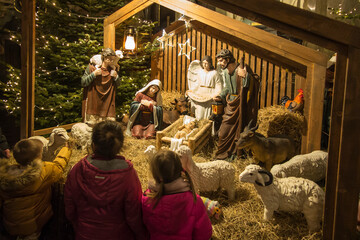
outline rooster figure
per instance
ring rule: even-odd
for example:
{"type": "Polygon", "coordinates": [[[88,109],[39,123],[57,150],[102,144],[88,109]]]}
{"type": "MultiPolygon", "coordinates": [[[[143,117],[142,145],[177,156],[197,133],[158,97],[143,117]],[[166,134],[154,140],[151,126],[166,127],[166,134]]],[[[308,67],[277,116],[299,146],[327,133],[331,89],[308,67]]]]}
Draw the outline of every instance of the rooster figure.
{"type": "Polygon", "coordinates": [[[302,89],[298,89],[298,95],[292,100],[287,96],[282,97],[280,101],[282,106],[283,106],[291,111],[295,112],[296,111],[300,112],[303,108],[304,102],[303,90],[302,89]]]}

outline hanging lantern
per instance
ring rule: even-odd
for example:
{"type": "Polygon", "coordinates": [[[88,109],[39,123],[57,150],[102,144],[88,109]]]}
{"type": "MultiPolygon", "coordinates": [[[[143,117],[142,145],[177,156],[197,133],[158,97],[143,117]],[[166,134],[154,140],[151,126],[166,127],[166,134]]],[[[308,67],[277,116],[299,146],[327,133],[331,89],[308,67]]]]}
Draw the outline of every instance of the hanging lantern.
{"type": "Polygon", "coordinates": [[[131,26],[129,26],[125,31],[124,35],[123,48],[124,56],[131,57],[129,56],[133,56],[136,54],[137,42],[137,36],[135,28],[131,26]]]}

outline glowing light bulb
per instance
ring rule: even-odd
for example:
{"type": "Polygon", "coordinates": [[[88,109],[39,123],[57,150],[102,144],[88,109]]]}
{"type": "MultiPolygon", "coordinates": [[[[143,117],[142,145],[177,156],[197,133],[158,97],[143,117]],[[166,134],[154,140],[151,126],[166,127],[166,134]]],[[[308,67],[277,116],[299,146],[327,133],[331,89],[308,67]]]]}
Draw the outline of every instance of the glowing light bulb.
{"type": "Polygon", "coordinates": [[[134,36],[128,36],[126,37],[125,48],[127,50],[134,50],[135,48],[135,40],[134,36]]]}

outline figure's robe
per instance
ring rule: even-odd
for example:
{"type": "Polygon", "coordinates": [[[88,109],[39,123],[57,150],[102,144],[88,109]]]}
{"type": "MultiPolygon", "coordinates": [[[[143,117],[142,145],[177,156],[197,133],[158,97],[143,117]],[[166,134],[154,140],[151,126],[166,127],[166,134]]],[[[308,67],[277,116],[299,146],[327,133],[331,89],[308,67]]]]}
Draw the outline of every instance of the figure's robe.
{"type": "Polygon", "coordinates": [[[231,76],[227,70],[227,68],[224,72],[225,87],[220,95],[224,99],[226,100],[226,106],[224,110],[223,120],[218,133],[219,140],[218,141],[218,149],[216,153],[216,159],[225,159],[230,157],[235,154],[239,156],[241,154],[240,150],[237,150],[235,146],[236,142],[239,138],[240,134],[252,119],[255,124],[257,120],[258,105],[259,77],[255,74],[252,71],[247,65],[247,74],[245,78],[239,77],[237,73],[238,69],[237,67],[231,76]]]}
{"type": "Polygon", "coordinates": [[[130,111],[130,124],[128,124],[128,134],[130,130],[132,136],[138,138],[155,138],[156,130],[158,130],[162,124],[162,116],[163,114],[161,106],[154,105],[146,106],[141,104],[141,100],[146,99],[144,100],[152,101],[156,102],[156,97],[152,98],[143,93],[139,92],[136,96],[134,100],[131,104],[130,111]]]}

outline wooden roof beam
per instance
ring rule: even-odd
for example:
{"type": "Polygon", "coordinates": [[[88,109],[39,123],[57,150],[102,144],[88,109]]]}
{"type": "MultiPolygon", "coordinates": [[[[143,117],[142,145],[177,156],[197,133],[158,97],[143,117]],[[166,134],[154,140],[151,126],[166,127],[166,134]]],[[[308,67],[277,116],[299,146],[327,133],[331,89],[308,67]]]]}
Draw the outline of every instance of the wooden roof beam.
{"type": "Polygon", "coordinates": [[[109,16],[104,20],[104,28],[108,25],[113,23],[115,27],[127,19],[151,5],[154,3],[148,0],[133,0],[133,1],[126,5],[109,16]]]}
{"type": "Polygon", "coordinates": [[[291,35],[300,39],[308,41],[334,51],[337,52],[346,52],[347,47],[344,44],[331,40],[325,38],[301,29],[293,27],[286,23],[281,22],[277,20],[272,19],[268,17],[234,5],[231,3],[224,2],[220,2],[216,0],[199,0],[205,2],[212,5],[246,18],[253,21],[264,24],[264,25],[275,29],[280,31],[291,35]]]}
{"type": "MultiPolygon", "coordinates": [[[[247,11],[252,12],[247,17],[252,20],[256,17],[256,21],[266,25],[273,22],[270,26],[290,34],[300,34],[303,39],[329,48],[330,43],[326,43],[320,38],[328,39],[332,41],[331,45],[338,43],[344,45],[351,45],[360,48],[360,33],[359,28],[315,13],[286,4],[273,0],[243,0],[239,1],[227,0],[199,0],[202,2],[210,4],[217,7],[222,8],[238,15],[241,10],[243,16],[247,11]],[[230,9],[228,5],[232,6],[230,9]]],[[[340,46],[341,49],[344,46],[340,46]]]]}

